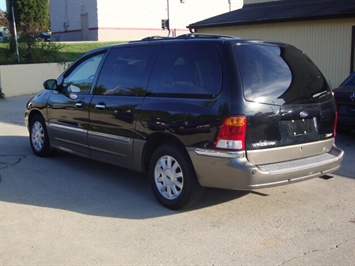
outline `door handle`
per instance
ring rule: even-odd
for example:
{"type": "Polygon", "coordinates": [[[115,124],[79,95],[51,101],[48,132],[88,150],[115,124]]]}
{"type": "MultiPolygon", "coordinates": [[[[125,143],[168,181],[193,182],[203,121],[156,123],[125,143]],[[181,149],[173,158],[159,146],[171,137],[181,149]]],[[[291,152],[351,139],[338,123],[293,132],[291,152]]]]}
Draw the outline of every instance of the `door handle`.
{"type": "Polygon", "coordinates": [[[97,110],[104,110],[106,107],[106,105],[104,104],[96,104],[95,107],[97,110]]]}

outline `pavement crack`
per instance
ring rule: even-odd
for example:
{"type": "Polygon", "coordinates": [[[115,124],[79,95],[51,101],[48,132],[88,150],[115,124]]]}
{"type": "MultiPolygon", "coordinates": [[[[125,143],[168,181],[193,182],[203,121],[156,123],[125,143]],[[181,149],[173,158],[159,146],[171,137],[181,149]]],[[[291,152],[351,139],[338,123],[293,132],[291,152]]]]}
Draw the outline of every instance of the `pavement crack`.
{"type": "Polygon", "coordinates": [[[0,155],[0,169],[2,169],[13,166],[19,164],[22,160],[26,158],[26,155],[0,155]]]}
{"type": "Polygon", "coordinates": [[[325,249],[317,249],[304,252],[301,255],[293,257],[282,262],[276,265],[279,266],[284,265],[288,263],[301,257],[305,256],[318,252],[323,252],[328,251],[339,248],[343,245],[349,242],[354,240],[355,239],[350,239],[348,240],[344,240],[344,241],[340,243],[335,245],[332,247],[325,249]]]}

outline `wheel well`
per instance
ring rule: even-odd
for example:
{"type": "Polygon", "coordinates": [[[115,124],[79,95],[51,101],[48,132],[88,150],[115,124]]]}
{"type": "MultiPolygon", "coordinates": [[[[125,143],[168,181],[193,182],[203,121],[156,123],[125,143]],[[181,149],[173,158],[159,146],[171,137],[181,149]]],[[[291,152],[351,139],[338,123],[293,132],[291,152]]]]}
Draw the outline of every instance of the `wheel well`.
{"type": "MultiPolygon", "coordinates": [[[[155,150],[160,146],[168,144],[183,148],[185,149],[185,147],[181,141],[176,137],[175,136],[163,133],[157,133],[149,137],[144,147],[143,156],[143,168],[145,172],[148,172],[150,159],[155,150]]],[[[188,155],[187,151],[186,154],[188,155]]]]}
{"type": "Polygon", "coordinates": [[[40,111],[36,110],[34,110],[30,112],[28,119],[28,128],[30,128],[30,125],[33,118],[35,116],[38,114],[42,116],[43,118],[43,116],[40,111]]]}

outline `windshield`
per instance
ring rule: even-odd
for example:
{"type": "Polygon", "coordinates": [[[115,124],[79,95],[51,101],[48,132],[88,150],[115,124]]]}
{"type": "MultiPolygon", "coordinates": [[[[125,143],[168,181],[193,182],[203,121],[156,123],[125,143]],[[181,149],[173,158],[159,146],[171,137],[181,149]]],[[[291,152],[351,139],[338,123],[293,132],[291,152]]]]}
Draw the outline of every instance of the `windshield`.
{"type": "Polygon", "coordinates": [[[321,102],[331,98],[331,92],[329,87],[322,74],[306,55],[297,49],[271,45],[249,44],[239,44],[234,46],[235,54],[238,64],[244,89],[244,96],[246,100],[263,103],[278,105],[300,103],[308,103],[321,102]]]}

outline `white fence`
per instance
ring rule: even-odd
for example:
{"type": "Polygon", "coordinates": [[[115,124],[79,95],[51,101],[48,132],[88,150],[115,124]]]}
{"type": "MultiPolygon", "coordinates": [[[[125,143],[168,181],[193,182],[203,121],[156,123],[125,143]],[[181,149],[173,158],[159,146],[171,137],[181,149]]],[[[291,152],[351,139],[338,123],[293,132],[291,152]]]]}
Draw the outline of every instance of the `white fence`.
{"type": "Polygon", "coordinates": [[[24,95],[37,93],[43,89],[43,82],[48,79],[53,78],[57,78],[64,70],[66,65],[62,64],[54,63],[46,63],[42,64],[31,64],[9,65],[0,65],[0,87],[6,98],[7,97],[24,95]]]}

